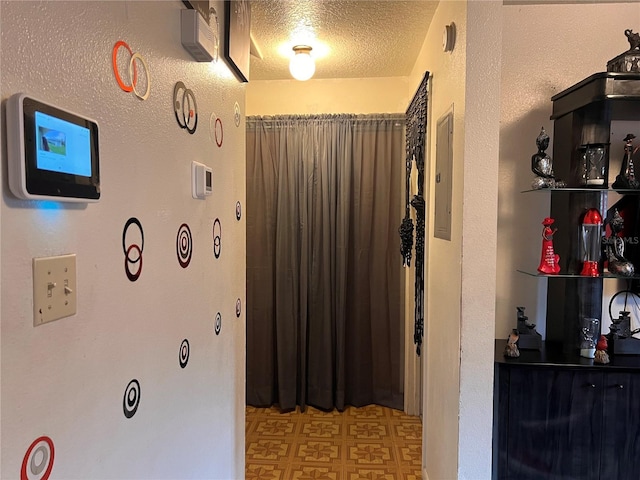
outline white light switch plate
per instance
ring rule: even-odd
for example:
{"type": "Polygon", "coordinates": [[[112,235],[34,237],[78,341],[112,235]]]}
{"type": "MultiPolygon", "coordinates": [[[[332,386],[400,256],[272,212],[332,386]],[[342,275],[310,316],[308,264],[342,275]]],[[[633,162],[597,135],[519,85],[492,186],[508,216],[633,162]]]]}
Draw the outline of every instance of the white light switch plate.
{"type": "Polygon", "coordinates": [[[36,326],[75,314],[77,302],[76,277],[76,254],[70,254],[52,257],[33,258],[34,311],[34,326],[36,326]]]}

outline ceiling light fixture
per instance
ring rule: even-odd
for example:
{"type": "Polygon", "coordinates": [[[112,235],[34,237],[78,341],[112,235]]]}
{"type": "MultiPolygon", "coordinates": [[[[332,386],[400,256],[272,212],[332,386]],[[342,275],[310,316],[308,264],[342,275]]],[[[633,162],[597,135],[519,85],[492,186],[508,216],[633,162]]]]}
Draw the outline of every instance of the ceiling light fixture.
{"type": "Polygon", "coordinates": [[[294,54],[291,59],[289,68],[291,74],[296,80],[305,81],[311,78],[315,71],[315,63],[310,54],[312,49],[312,47],[305,45],[297,45],[293,47],[294,54]]]}

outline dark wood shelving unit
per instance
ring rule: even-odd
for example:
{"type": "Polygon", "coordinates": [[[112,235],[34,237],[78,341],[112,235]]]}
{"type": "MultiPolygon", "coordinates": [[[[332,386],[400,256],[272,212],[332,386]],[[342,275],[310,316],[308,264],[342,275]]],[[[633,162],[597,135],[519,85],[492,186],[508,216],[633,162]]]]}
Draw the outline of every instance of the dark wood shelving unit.
{"type": "MultiPolygon", "coordinates": [[[[640,121],[640,74],[597,73],[552,97],[554,128],[553,154],[555,175],[567,182],[567,189],[542,189],[551,196],[551,216],[564,233],[554,236],[554,249],[560,256],[561,275],[533,275],[550,278],[547,296],[546,338],[541,350],[520,350],[520,358],[504,358],[505,340],[496,340],[495,352],[493,478],[503,480],[554,479],[607,480],[638,480],[640,474],[640,355],[612,355],[610,364],[600,365],[578,355],[579,321],[581,317],[601,318],[603,281],[616,276],[584,277],[579,275],[581,267],[578,242],[581,217],[588,208],[597,208],[605,218],[608,194],[614,191],[627,199],[633,213],[625,222],[630,221],[633,236],[640,237],[640,199],[638,190],[621,191],[608,188],[585,188],[580,185],[580,145],[610,142],[612,121],[640,121]]],[[[625,256],[640,270],[640,246],[626,245],[625,256]]],[[[640,283],[636,277],[630,279],[635,288],[640,283]]]]}
{"type": "MultiPolygon", "coordinates": [[[[551,191],[551,215],[556,221],[556,225],[562,225],[565,234],[554,237],[554,246],[561,259],[561,272],[578,275],[582,266],[579,256],[578,233],[582,214],[589,208],[597,208],[604,217],[606,213],[609,188],[589,189],[580,186],[581,162],[578,147],[585,144],[606,143],[610,141],[612,121],[640,121],[640,74],[597,73],[552,97],[553,106],[551,118],[554,122],[553,154],[555,174],[567,182],[570,192],[551,191]]],[[[565,350],[572,351],[576,349],[579,329],[579,319],[583,317],[601,318],[603,278],[559,278],[547,294],[547,340],[562,343],[565,350]]],[[[628,246],[626,254],[634,264],[639,265],[640,255],[633,246],[628,246]]],[[[640,226],[640,218],[636,218],[634,226],[636,233],[640,226]]],[[[638,195],[636,190],[620,193],[638,195]]]]}

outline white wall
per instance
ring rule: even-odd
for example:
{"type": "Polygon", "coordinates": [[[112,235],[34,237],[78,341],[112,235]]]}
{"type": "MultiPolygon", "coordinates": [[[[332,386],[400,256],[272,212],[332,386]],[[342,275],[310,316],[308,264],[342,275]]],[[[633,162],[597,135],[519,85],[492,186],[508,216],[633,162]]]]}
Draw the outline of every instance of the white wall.
{"type": "Polygon", "coordinates": [[[302,82],[291,79],[287,80],[251,81],[246,89],[247,115],[273,115],[296,114],[302,115],[347,113],[354,114],[393,113],[404,113],[408,105],[406,97],[407,77],[380,77],[382,78],[342,79],[313,79],[302,82]]]}
{"type": "Polygon", "coordinates": [[[432,79],[429,86],[428,151],[425,168],[425,196],[427,200],[428,218],[426,237],[425,333],[424,346],[423,453],[423,477],[433,480],[457,478],[458,464],[458,426],[460,383],[461,282],[463,215],[463,182],[465,114],[466,18],[467,2],[441,2],[432,21],[420,54],[413,69],[410,85],[406,92],[408,104],[426,70],[430,72],[432,79]],[[434,220],[435,142],[437,121],[453,106],[454,112],[452,198],[452,215],[451,242],[433,237],[434,220]],[[451,54],[442,51],[442,34],[444,27],[454,21],[457,28],[456,47],[451,54]]]}
{"type": "MultiPolygon", "coordinates": [[[[538,324],[538,330],[545,333],[546,296],[548,280],[540,280],[515,272],[516,268],[536,269],[540,260],[542,221],[549,211],[549,198],[543,194],[520,194],[524,190],[529,189],[533,175],[530,169],[530,158],[537,151],[535,139],[543,125],[551,137],[550,154],[553,146],[553,122],[549,119],[552,109],[551,97],[594,73],[605,71],[607,61],[628,49],[629,45],[623,32],[628,28],[638,29],[640,24],[640,3],[622,3],[618,4],[544,5],[512,5],[503,7],[502,71],[498,227],[498,250],[495,338],[504,338],[515,325],[516,306],[525,306],[530,320],[538,324]]],[[[622,156],[622,142],[612,139],[611,158],[613,162],[622,156]]],[[[619,287],[615,281],[607,281],[605,287],[614,291],[619,287]]],[[[627,132],[625,127],[613,133],[621,139],[627,132]]],[[[557,235],[569,235],[560,226],[557,235]]],[[[612,167],[611,173],[614,177],[618,170],[612,167]]],[[[609,299],[605,299],[603,303],[606,309],[609,299]]]]}
{"type": "Polygon", "coordinates": [[[499,147],[500,107],[497,100],[500,94],[500,83],[502,28],[502,6],[500,1],[468,2],[467,18],[466,108],[465,129],[462,262],[461,355],[458,479],[490,478],[492,463],[491,451],[488,447],[492,439],[494,348],[493,330],[495,322],[497,220],[498,193],[495,187],[499,161],[499,147]]]}
{"type": "Polygon", "coordinates": [[[244,474],[244,315],[235,318],[236,298],[245,299],[245,221],[235,219],[235,204],[245,200],[245,120],[234,126],[234,101],[244,110],[244,86],[234,79],[221,59],[216,68],[194,62],[180,44],[180,0],[156,2],[6,2],[1,4],[1,95],[3,103],[11,95],[20,91],[98,120],[100,127],[102,198],[97,204],[80,205],[18,200],[9,192],[6,177],[6,133],[2,130],[1,281],[1,442],[1,478],[19,478],[22,460],[31,443],[40,436],[50,436],[56,450],[51,478],[78,479],[242,478],[244,474]],[[74,316],[33,328],[31,258],[66,253],[77,254],[78,310],[74,316]],[[152,95],[144,102],[117,87],[111,64],[112,47],[117,40],[124,40],[149,63],[152,95]],[[144,229],[144,266],[139,280],[131,283],[125,275],[122,242],[123,227],[129,217],[138,217],[144,229]],[[184,81],[197,97],[199,122],[194,136],[179,128],[173,112],[173,88],[176,81],[184,81]],[[204,201],[190,198],[190,164],[193,159],[213,167],[213,195],[204,201]],[[193,257],[187,269],[180,268],[176,255],[176,237],[180,224],[189,223],[193,238],[193,257]],[[128,420],[123,413],[123,395],[131,378],[140,381],[141,400],[136,414],[128,420]],[[224,143],[220,149],[210,140],[209,119],[213,111],[224,121],[224,143]],[[221,258],[213,258],[212,225],[218,217],[223,228],[221,258]],[[185,369],[179,367],[178,352],[184,337],[190,341],[190,357],[185,369]],[[213,333],[216,312],[223,314],[221,335],[213,333]]]}
{"type": "Polygon", "coordinates": [[[433,77],[430,92],[430,166],[425,191],[429,192],[428,275],[427,283],[426,352],[423,446],[424,477],[430,479],[489,478],[491,472],[493,350],[497,189],[494,181],[498,166],[499,107],[495,101],[499,93],[501,2],[441,2],[431,25],[412,75],[415,86],[426,69],[433,77]],[[453,106],[454,115],[452,232],[451,242],[433,237],[434,218],[435,144],[437,121],[453,106]],[[442,31],[451,21],[456,24],[457,35],[456,46],[452,53],[442,52],[442,31]]]}

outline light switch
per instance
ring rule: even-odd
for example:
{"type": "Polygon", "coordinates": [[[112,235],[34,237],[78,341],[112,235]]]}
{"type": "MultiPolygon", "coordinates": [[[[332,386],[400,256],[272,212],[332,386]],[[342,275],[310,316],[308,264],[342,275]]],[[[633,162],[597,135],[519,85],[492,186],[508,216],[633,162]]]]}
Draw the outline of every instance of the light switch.
{"type": "Polygon", "coordinates": [[[36,326],[75,314],[77,302],[76,275],[76,254],[70,254],[52,257],[33,258],[34,309],[34,326],[36,326]]]}

